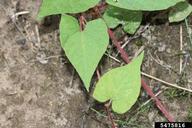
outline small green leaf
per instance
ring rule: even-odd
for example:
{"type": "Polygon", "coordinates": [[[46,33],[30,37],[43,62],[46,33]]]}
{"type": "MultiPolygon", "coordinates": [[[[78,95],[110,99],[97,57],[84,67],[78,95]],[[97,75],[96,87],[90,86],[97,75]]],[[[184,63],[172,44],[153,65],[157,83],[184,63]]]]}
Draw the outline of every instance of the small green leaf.
{"type": "Polygon", "coordinates": [[[114,6],[130,10],[146,11],[163,10],[175,5],[179,2],[186,1],[184,0],[116,0],[118,1],[114,0],[107,0],[107,3],[114,6]]]}
{"type": "Polygon", "coordinates": [[[124,113],[130,109],[131,107],[136,101],[139,95],[141,86],[141,82],[140,67],[143,59],[144,53],[141,54],[141,55],[132,61],[132,62],[125,66],[114,69],[113,69],[105,74],[101,78],[96,85],[96,87],[93,94],[93,97],[100,102],[105,102],[109,100],[113,101],[112,102],[112,109],[116,112],[120,114],[124,113]]]}
{"type": "Polygon", "coordinates": [[[187,16],[191,14],[192,10],[192,7],[188,2],[184,1],[186,2],[181,2],[177,4],[177,5],[172,8],[169,14],[169,21],[172,22],[178,22],[184,20],[187,16]]]}
{"type": "Polygon", "coordinates": [[[118,8],[113,6],[109,6],[105,12],[103,17],[105,20],[107,24],[110,28],[114,28],[118,26],[119,24],[123,25],[124,30],[128,33],[130,34],[134,34],[137,29],[140,25],[142,20],[142,12],[140,11],[134,11],[118,8]]]}
{"type": "Polygon", "coordinates": [[[74,34],[74,33],[79,32],[80,28],[78,22],[74,17],[67,15],[63,14],[65,15],[62,15],[60,25],[60,41],[63,49],[64,47],[64,45],[69,37],[74,34]]]}
{"type": "Polygon", "coordinates": [[[88,1],[84,0],[43,0],[38,17],[39,18],[41,18],[45,16],[57,14],[72,13],[78,13],[83,12],[89,9],[90,8],[94,7],[95,5],[99,3],[100,0],[86,0],[88,1]]]}
{"type": "Polygon", "coordinates": [[[96,19],[98,20],[94,20],[87,23],[85,30],[81,32],[77,32],[68,38],[66,42],[61,44],[63,44],[63,46],[64,50],[68,58],[80,76],[85,85],[86,89],[89,90],[90,83],[91,79],[100,60],[107,48],[109,41],[109,39],[107,31],[107,27],[105,23],[102,19],[96,19]]]}

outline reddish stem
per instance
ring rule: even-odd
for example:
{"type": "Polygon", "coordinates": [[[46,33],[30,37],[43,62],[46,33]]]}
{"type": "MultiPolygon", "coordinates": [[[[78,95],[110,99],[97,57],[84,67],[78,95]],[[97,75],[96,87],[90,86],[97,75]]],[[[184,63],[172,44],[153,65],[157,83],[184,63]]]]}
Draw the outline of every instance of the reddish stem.
{"type": "Polygon", "coordinates": [[[105,105],[106,110],[109,118],[112,124],[112,128],[117,128],[113,119],[111,112],[109,110],[109,106],[111,105],[106,104],[108,105],[105,105]]]}
{"type": "MultiPolygon", "coordinates": [[[[155,95],[151,89],[145,82],[142,78],[141,82],[142,86],[150,97],[152,97],[153,100],[155,100],[156,105],[165,116],[168,120],[170,122],[174,122],[174,119],[173,118],[168,112],[157,97],[155,95]]],[[[129,60],[129,58],[127,54],[123,48],[122,49],[120,44],[117,40],[112,30],[108,29],[108,33],[112,41],[119,51],[123,60],[127,63],[131,62],[129,60]]]]}
{"type": "Polygon", "coordinates": [[[117,48],[121,54],[122,59],[127,63],[131,62],[129,60],[129,58],[127,54],[124,49],[121,48],[120,42],[118,42],[113,32],[113,30],[112,32],[109,28],[108,30],[108,33],[112,41],[117,48]]]}
{"type": "MultiPolygon", "coordinates": [[[[111,102],[109,102],[104,105],[109,119],[111,122],[112,128],[117,128],[113,119],[111,112],[109,111],[109,107],[111,104],[111,102]]],[[[97,70],[96,72],[98,80],[102,77],[101,76],[98,69],[97,70]]]]}
{"type": "Polygon", "coordinates": [[[158,98],[157,98],[151,89],[146,83],[144,80],[144,79],[141,80],[142,86],[146,91],[149,96],[153,98],[153,100],[155,100],[156,105],[159,109],[164,115],[168,120],[170,122],[174,122],[174,119],[165,108],[158,98]]]}
{"type": "Polygon", "coordinates": [[[97,8],[99,10],[105,10],[107,6],[107,3],[103,2],[102,3],[96,6],[95,8],[97,8]]]}
{"type": "Polygon", "coordinates": [[[86,23],[86,20],[82,14],[79,18],[80,30],[81,31],[83,31],[85,27],[86,23]]]}
{"type": "MultiPolygon", "coordinates": [[[[141,83],[142,87],[143,87],[149,96],[154,100],[155,100],[156,105],[159,109],[164,115],[168,120],[170,122],[174,122],[174,119],[165,108],[161,102],[155,95],[151,89],[142,78],[141,83]]],[[[112,30],[108,29],[108,33],[112,41],[119,51],[123,60],[128,64],[130,61],[128,56],[126,52],[122,47],[121,49],[121,45],[116,38],[112,30]]],[[[112,128],[116,128],[116,125],[115,127],[113,119],[110,113],[110,116],[108,113],[108,115],[110,118],[112,122],[112,128]]],[[[99,9],[96,9],[96,13],[97,12],[100,17],[101,15],[99,11],[99,9]]],[[[108,109],[107,112],[109,112],[108,109]]]]}
{"type": "Polygon", "coordinates": [[[41,4],[40,0],[36,0],[36,4],[39,9],[40,4],[41,4]]]}

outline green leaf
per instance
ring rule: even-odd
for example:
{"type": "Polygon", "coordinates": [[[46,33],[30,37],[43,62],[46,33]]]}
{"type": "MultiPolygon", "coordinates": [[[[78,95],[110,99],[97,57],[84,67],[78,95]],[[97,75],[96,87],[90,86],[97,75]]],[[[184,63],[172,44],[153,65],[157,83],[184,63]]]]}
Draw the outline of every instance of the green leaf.
{"type": "Polygon", "coordinates": [[[123,25],[124,30],[128,33],[130,34],[134,34],[137,29],[140,25],[142,20],[142,12],[140,11],[132,11],[124,9],[118,8],[113,6],[109,6],[105,12],[103,16],[103,17],[105,20],[107,24],[110,28],[114,28],[118,26],[119,24],[123,25]]]}
{"type": "Polygon", "coordinates": [[[187,2],[181,2],[179,3],[171,9],[170,13],[169,14],[169,21],[172,22],[178,22],[184,20],[187,16],[191,14],[192,10],[192,6],[187,2]]]}
{"type": "Polygon", "coordinates": [[[45,16],[57,14],[72,13],[78,13],[83,12],[89,9],[90,8],[94,7],[95,5],[99,3],[100,0],[43,0],[38,17],[39,18],[41,18],[45,16]]]}
{"type": "Polygon", "coordinates": [[[107,3],[114,6],[130,10],[135,10],[142,11],[140,10],[146,11],[163,10],[175,5],[176,4],[179,2],[186,1],[184,0],[107,0],[107,3]]]}
{"type": "Polygon", "coordinates": [[[107,48],[109,41],[109,39],[107,31],[107,27],[105,23],[102,19],[96,19],[98,20],[94,20],[87,23],[85,30],[81,32],[77,32],[68,38],[66,42],[61,44],[63,44],[63,46],[64,50],[68,58],[80,76],[87,90],[89,90],[90,83],[91,79],[100,60],[107,48]]]}
{"type": "Polygon", "coordinates": [[[63,14],[65,15],[62,15],[60,25],[60,41],[63,49],[64,47],[64,45],[69,37],[74,34],[74,33],[79,32],[80,28],[78,22],[74,17],[67,15],[63,14]]]}
{"type": "Polygon", "coordinates": [[[96,87],[93,94],[93,97],[100,102],[105,102],[109,100],[113,101],[112,102],[112,109],[116,112],[120,114],[124,113],[130,109],[131,107],[136,101],[139,95],[141,86],[141,82],[140,67],[143,59],[144,53],[141,54],[141,55],[132,61],[132,62],[125,66],[114,69],[113,69],[105,74],[101,78],[96,85],[96,87]]]}

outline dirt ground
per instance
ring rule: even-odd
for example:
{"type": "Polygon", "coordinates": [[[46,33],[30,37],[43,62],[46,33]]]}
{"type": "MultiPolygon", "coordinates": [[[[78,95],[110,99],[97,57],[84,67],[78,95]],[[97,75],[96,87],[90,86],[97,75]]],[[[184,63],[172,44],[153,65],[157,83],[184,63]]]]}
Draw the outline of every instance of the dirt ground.
{"type": "MultiPolygon", "coordinates": [[[[106,113],[98,107],[92,106],[99,111],[87,111],[92,105],[88,101],[82,84],[77,74],[67,60],[60,46],[58,26],[59,21],[58,17],[47,19],[46,23],[42,24],[37,22],[35,18],[38,10],[38,7],[35,0],[30,1],[22,0],[0,0],[0,128],[107,128],[109,122],[107,118],[98,114],[106,115],[106,113]],[[17,16],[18,12],[23,12],[30,11],[25,14],[17,16]]],[[[134,40],[129,43],[126,48],[130,56],[133,56],[135,52],[141,48],[140,44],[145,45],[145,59],[142,67],[142,71],[149,74],[171,83],[175,83],[187,88],[191,88],[192,83],[187,83],[192,80],[192,75],[191,50],[189,44],[188,34],[184,22],[183,24],[161,25],[151,25],[142,35],[142,37],[134,40]],[[183,26],[183,44],[185,53],[183,57],[185,67],[182,74],[179,73],[180,49],[180,26],[183,26]]],[[[185,92],[171,88],[165,90],[166,86],[161,83],[151,79],[144,77],[156,94],[160,90],[164,90],[159,97],[169,111],[177,121],[192,121],[189,117],[189,111],[192,107],[191,95],[185,92]]],[[[129,112],[122,116],[113,114],[114,118],[121,120],[117,122],[121,128],[127,128],[131,127],[140,128],[152,128],[153,122],[166,120],[151,101],[146,106],[139,110],[137,108],[148,100],[148,98],[143,90],[137,104],[129,112]],[[136,116],[130,116],[134,114],[136,116]]],[[[106,57],[106,64],[101,65],[102,73],[108,69],[120,65],[106,57]]]]}

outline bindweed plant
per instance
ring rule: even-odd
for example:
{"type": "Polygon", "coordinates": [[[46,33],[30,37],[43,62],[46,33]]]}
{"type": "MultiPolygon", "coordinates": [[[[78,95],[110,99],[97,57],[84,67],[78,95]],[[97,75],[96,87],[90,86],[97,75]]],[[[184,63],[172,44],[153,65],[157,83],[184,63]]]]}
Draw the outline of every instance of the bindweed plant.
{"type": "MultiPolygon", "coordinates": [[[[84,84],[85,88],[89,91],[90,83],[93,75],[96,69],[98,64],[105,52],[109,44],[109,40],[108,29],[112,28],[113,29],[121,24],[124,31],[129,34],[134,34],[140,25],[142,20],[143,11],[169,10],[169,22],[176,22],[181,21],[187,17],[192,11],[192,7],[187,1],[183,0],[105,0],[107,1],[99,0],[43,0],[39,13],[38,18],[42,18],[46,16],[52,15],[61,14],[60,31],[60,39],[61,45],[64,50],[67,57],[78,73],[80,77],[84,84]],[[95,9],[99,16],[99,17],[86,20],[87,19],[82,19],[81,15],[91,9],[95,9]],[[77,16],[80,20],[78,21],[77,16]],[[101,7],[105,7],[104,9],[101,7]]],[[[140,69],[143,59],[144,53],[142,53],[137,57],[135,58],[127,65],[113,69],[108,72],[102,76],[96,85],[93,93],[93,97],[100,102],[105,102],[110,100],[112,104],[112,109],[116,112],[121,114],[124,113],[130,109],[132,105],[136,102],[140,92],[141,84],[141,80],[140,69]]]]}

